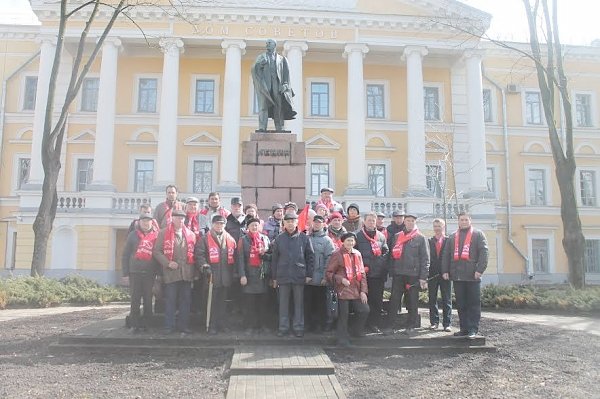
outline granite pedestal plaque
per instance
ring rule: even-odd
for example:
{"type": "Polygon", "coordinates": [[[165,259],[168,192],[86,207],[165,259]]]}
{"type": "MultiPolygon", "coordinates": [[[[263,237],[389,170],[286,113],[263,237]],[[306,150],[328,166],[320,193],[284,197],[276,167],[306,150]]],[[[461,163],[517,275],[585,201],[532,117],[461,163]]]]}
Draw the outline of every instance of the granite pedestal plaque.
{"type": "Polygon", "coordinates": [[[271,215],[271,208],[274,203],[296,202],[301,209],[304,205],[306,198],[305,166],[306,162],[305,143],[296,141],[296,135],[287,133],[252,133],[249,141],[242,142],[242,197],[245,203],[256,203],[261,218],[265,219],[271,215]]]}

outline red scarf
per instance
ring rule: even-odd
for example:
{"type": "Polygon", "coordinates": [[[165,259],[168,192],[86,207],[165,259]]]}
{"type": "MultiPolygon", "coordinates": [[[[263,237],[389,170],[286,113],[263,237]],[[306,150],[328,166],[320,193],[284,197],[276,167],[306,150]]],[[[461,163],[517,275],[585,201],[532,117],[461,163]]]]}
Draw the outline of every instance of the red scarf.
{"type": "Polygon", "coordinates": [[[370,243],[372,252],[375,257],[377,257],[381,256],[382,252],[381,246],[379,244],[376,239],[377,235],[377,230],[375,230],[375,234],[374,236],[375,238],[371,238],[368,234],[365,227],[363,227],[363,233],[364,235],[370,243]]]}
{"type": "Polygon", "coordinates": [[[418,228],[414,228],[411,232],[407,234],[403,231],[398,234],[397,240],[392,250],[392,259],[400,259],[402,255],[403,251],[404,244],[420,234],[418,228]]]}
{"type": "Polygon", "coordinates": [[[328,234],[331,239],[332,239],[335,249],[337,249],[341,248],[343,243],[342,242],[340,238],[335,234],[329,231],[328,230],[328,234]]]}
{"type": "Polygon", "coordinates": [[[255,232],[257,233],[248,232],[247,235],[249,239],[251,244],[250,248],[249,261],[249,265],[253,267],[260,267],[261,263],[260,255],[262,250],[264,250],[265,246],[260,234],[261,233],[255,232]]]}
{"type": "MultiPolygon", "coordinates": [[[[175,232],[173,222],[167,226],[165,233],[163,246],[163,250],[164,254],[169,261],[173,261],[174,250],[175,242],[175,232]]],[[[187,264],[194,264],[194,254],[195,236],[193,232],[188,229],[184,224],[182,227],[182,235],[186,242],[187,246],[187,264]]]]}
{"type": "Polygon", "coordinates": [[[164,203],[166,207],[166,209],[163,220],[167,226],[171,224],[172,222],[172,211],[174,207],[175,203],[174,201],[172,204],[168,201],[165,201],[164,203]]]}
{"type": "Polygon", "coordinates": [[[436,251],[436,254],[439,258],[441,251],[441,249],[445,238],[443,235],[438,239],[436,239],[435,247],[436,251]]]}
{"type": "Polygon", "coordinates": [[[135,259],[144,261],[148,261],[152,259],[152,252],[158,233],[157,229],[152,229],[145,233],[138,229],[136,229],[136,233],[138,237],[139,241],[137,250],[135,254],[135,259]]]}
{"type": "MultiPolygon", "coordinates": [[[[220,263],[220,248],[214,239],[210,231],[207,235],[207,239],[209,255],[209,262],[213,264],[220,263]]],[[[233,238],[227,232],[223,232],[226,241],[227,253],[227,264],[231,266],[234,262],[234,253],[236,244],[233,238]]]]}
{"type": "Polygon", "coordinates": [[[462,248],[462,253],[459,254],[459,235],[460,229],[455,232],[454,253],[454,261],[463,260],[469,260],[470,248],[473,230],[473,227],[471,226],[468,231],[462,248]]]}
{"type": "Polygon", "coordinates": [[[188,221],[188,228],[198,236],[199,236],[200,232],[198,218],[198,212],[186,212],[186,217],[188,221]]]}
{"type": "Polygon", "coordinates": [[[352,251],[353,261],[351,260],[350,253],[343,253],[344,265],[346,273],[346,277],[351,283],[356,275],[356,281],[360,282],[364,273],[365,273],[365,269],[363,264],[362,257],[358,251],[352,251]]]}
{"type": "Polygon", "coordinates": [[[388,237],[389,237],[387,229],[384,227],[377,227],[376,229],[383,234],[387,242],[388,237]]]}

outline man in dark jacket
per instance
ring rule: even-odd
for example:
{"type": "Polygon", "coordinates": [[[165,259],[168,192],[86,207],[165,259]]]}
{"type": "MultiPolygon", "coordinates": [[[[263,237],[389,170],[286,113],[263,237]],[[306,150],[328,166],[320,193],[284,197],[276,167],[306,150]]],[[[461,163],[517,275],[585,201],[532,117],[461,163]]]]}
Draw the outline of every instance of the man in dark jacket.
{"type": "Polygon", "coordinates": [[[427,285],[427,279],[430,260],[427,239],[420,233],[416,223],[416,215],[405,215],[405,230],[396,234],[391,252],[392,263],[391,272],[393,279],[389,313],[390,325],[393,329],[398,311],[401,305],[403,296],[407,296],[408,321],[406,331],[408,335],[412,334],[417,324],[418,310],[419,288],[425,289],[427,285]]]}
{"type": "Polygon", "coordinates": [[[281,233],[282,229],[282,220],[284,211],[283,209],[283,205],[277,203],[272,206],[272,216],[269,217],[264,226],[263,232],[266,234],[271,242],[281,233]]]}
{"type": "Polygon", "coordinates": [[[134,230],[129,233],[122,256],[122,268],[123,276],[129,280],[130,294],[131,298],[130,319],[130,324],[136,332],[147,327],[152,316],[152,290],[158,269],[158,264],[151,254],[158,235],[158,228],[153,223],[152,213],[147,213],[142,213],[134,230]],[[140,321],[140,306],[142,298],[144,307],[143,317],[140,321]]]}
{"type": "Polygon", "coordinates": [[[458,336],[466,336],[470,339],[475,339],[478,333],[481,311],[480,286],[482,274],[486,271],[488,261],[488,252],[487,239],[482,231],[473,228],[470,215],[465,212],[460,212],[458,220],[459,230],[450,236],[442,254],[442,264],[441,268],[443,280],[453,280],[459,318],[460,330],[453,335],[458,336]]]}
{"type": "Polygon", "coordinates": [[[289,213],[284,216],[284,231],[278,236],[273,245],[272,264],[273,287],[279,287],[279,325],[277,335],[281,337],[289,333],[289,309],[290,297],[293,293],[294,310],[293,319],[293,329],[296,337],[302,337],[304,333],[304,284],[310,282],[312,278],[314,263],[314,251],[308,236],[298,231],[298,216],[294,213],[289,213]]]}
{"type": "Polygon", "coordinates": [[[442,324],[445,332],[450,332],[452,304],[451,297],[451,281],[442,279],[441,274],[442,253],[446,244],[448,238],[445,234],[445,222],[441,219],[434,219],[433,224],[434,236],[429,239],[430,263],[428,289],[429,314],[431,326],[430,328],[434,330],[439,327],[438,290],[441,290],[443,314],[442,324]]]}
{"type": "Polygon", "coordinates": [[[214,215],[212,221],[212,226],[208,233],[201,237],[198,244],[195,249],[196,264],[201,270],[204,275],[211,279],[213,285],[210,316],[209,335],[215,335],[220,330],[222,331],[226,329],[226,306],[227,290],[232,285],[234,270],[236,266],[236,242],[230,234],[225,231],[224,227],[226,222],[224,217],[220,215],[214,215]]]}
{"type": "Polygon", "coordinates": [[[245,232],[246,226],[246,216],[243,212],[243,206],[242,202],[239,197],[235,197],[231,199],[231,212],[226,218],[226,224],[225,229],[233,238],[237,243],[239,239],[245,232]]]}
{"type": "Polygon", "coordinates": [[[392,246],[393,248],[395,235],[402,231],[404,231],[405,227],[404,220],[404,215],[405,215],[403,211],[395,210],[392,214],[392,219],[391,223],[387,226],[388,236],[388,246],[391,250],[392,246]]]}
{"type": "Polygon", "coordinates": [[[384,235],[376,229],[377,217],[377,213],[371,212],[365,215],[363,227],[356,235],[356,247],[362,256],[367,278],[369,296],[368,297],[368,302],[370,310],[369,317],[367,321],[367,327],[371,332],[380,333],[381,319],[384,285],[388,275],[387,260],[389,249],[384,235]]]}

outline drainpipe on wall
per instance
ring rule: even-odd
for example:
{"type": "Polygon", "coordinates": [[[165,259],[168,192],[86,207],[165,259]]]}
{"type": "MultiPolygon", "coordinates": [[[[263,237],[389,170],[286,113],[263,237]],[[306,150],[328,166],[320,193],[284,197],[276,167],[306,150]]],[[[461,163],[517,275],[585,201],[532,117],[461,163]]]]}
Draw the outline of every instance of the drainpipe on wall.
{"type": "Polygon", "coordinates": [[[7,88],[7,83],[24,69],[40,55],[40,51],[39,50],[28,59],[5,79],[3,80],[1,89],[2,93],[2,97],[0,99],[0,165],[2,165],[3,144],[3,140],[5,123],[6,106],[7,88]]]}
{"type": "Polygon", "coordinates": [[[525,262],[525,273],[529,281],[534,278],[534,274],[530,268],[530,262],[528,257],[516,244],[512,238],[512,197],[509,153],[508,126],[507,116],[506,93],[505,89],[489,77],[483,71],[483,77],[499,90],[501,92],[502,100],[502,118],[503,132],[506,181],[507,187],[506,186],[507,198],[506,206],[507,214],[507,240],[510,244],[525,262]]]}

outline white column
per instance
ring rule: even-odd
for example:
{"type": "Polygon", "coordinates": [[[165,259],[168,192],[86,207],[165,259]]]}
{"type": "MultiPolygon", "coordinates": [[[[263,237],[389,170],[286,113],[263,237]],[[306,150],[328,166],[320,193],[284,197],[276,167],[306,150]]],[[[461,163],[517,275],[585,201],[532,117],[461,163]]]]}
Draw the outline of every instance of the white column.
{"type": "Polygon", "coordinates": [[[408,150],[408,185],[407,196],[422,196],[426,193],[425,140],[424,105],[424,90],[422,64],[422,58],[429,53],[426,48],[415,46],[407,46],[404,51],[403,56],[407,64],[407,108],[408,142],[407,146],[408,150]]]}
{"type": "Polygon", "coordinates": [[[41,38],[41,48],[38,77],[33,125],[33,130],[30,171],[28,182],[29,187],[33,189],[39,188],[43,181],[44,175],[41,156],[43,134],[51,73],[55,55],[56,47],[56,38],[52,37],[41,38]]]}
{"type": "Polygon", "coordinates": [[[296,118],[288,122],[289,129],[294,135],[295,133],[298,141],[302,141],[303,136],[304,87],[303,70],[303,57],[308,48],[307,42],[288,41],[284,43],[284,48],[288,61],[290,76],[290,85],[295,95],[294,98],[294,106],[297,113],[296,118]]]}
{"type": "Polygon", "coordinates": [[[183,51],[183,40],[176,38],[162,38],[159,43],[162,51],[164,53],[163,62],[163,69],[161,87],[159,124],[159,132],[157,156],[157,162],[155,170],[155,186],[162,187],[175,182],[176,172],[177,124],[178,106],[179,62],[180,55],[183,51]]]}
{"type": "Polygon", "coordinates": [[[467,127],[469,142],[469,194],[465,196],[480,196],[487,193],[486,170],[485,126],[483,105],[482,84],[481,53],[474,51],[467,51],[465,55],[467,90],[467,114],[468,116],[467,127]]]}
{"type": "Polygon", "coordinates": [[[117,38],[107,38],[103,44],[99,86],[97,113],[95,145],[94,150],[94,164],[92,186],[89,188],[93,190],[110,191],[115,191],[112,180],[113,166],[114,140],[115,125],[117,73],[118,53],[122,42],[117,38]]]}
{"type": "Polygon", "coordinates": [[[365,148],[366,141],[365,134],[366,112],[366,103],[363,70],[363,59],[370,49],[364,44],[349,44],[345,46],[344,55],[348,61],[348,79],[347,110],[348,172],[348,186],[344,195],[359,194],[368,194],[365,148]]]}
{"type": "Polygon", "coordinates": [[[246,43],[242,40],[224,40],[221,44],[225,58],[224,90],[222,132],[220,164],[220,176],[219,191],[228,192],[239,192],[241,189],[238,173],[239,167],[241,99],[241,60],[242,56],[245,52],[246,43]]]}

